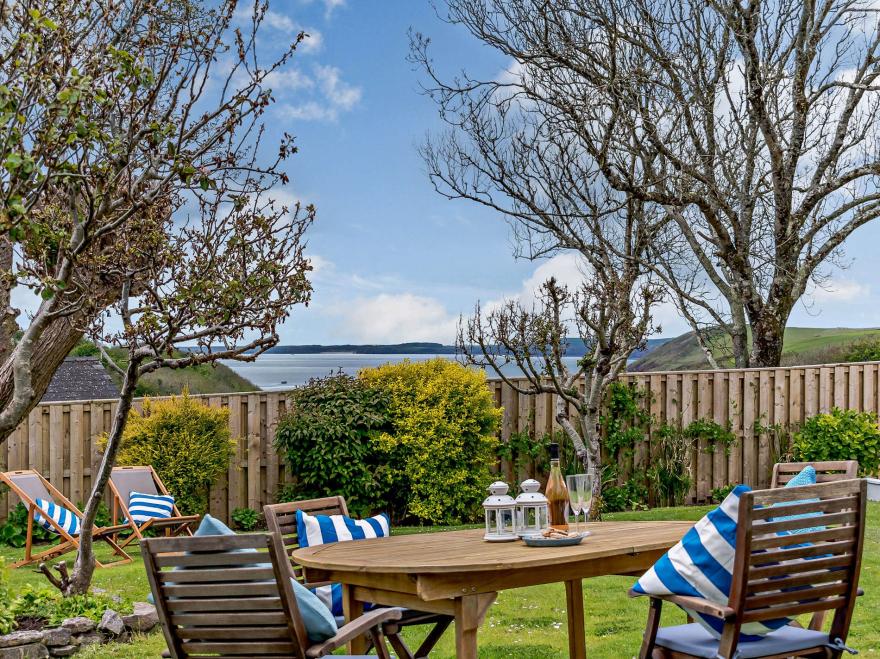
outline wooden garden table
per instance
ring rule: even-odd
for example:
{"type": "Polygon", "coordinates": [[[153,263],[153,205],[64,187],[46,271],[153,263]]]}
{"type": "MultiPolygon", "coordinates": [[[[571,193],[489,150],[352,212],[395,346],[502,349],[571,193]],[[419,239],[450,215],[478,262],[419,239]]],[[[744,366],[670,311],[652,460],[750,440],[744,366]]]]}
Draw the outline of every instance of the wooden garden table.
{"type": "MultiPolygon", "coordinates": [[[[596,576],[640,573],[648,568],[692,526],[692,522],[600,522],[587,525],[591,535],[575,547],[529,548],[521,542],[489,543],[482,540],[483,530],[471,530],[395,536],[386,538],[329,544],[296,550],[291,557],[304,568],[308,582],[333,581],[343,583],[343,603],[347,621],[362,614],[364,602],[455,615],[456,653],[457,659],[477,659],[477,629],[500,590],[565,581],[570,658],[583,659],[586,655],[582,579],[596,576]]],[[[364,654],[364,641],[360,639],[349,646],[351,654],[364,654]]]]}

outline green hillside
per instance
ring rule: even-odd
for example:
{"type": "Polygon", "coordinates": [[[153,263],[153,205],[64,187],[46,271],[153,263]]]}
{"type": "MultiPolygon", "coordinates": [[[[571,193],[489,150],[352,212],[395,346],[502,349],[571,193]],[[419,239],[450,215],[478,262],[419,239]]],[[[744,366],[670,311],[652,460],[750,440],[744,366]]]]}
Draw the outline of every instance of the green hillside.
{"type": "MultiPolygon", "coordinates": [[[[186,387],[191,394],[203,394],[259,391],[258,387],[226,366],[218,363],[213,365],[205,364],[178,369],[163,368],[142,377],[136,391],[136,396],[158,396],[180,394],[186,387]]],[[[71,356],[98,356],[98,349],[88,341],[84,341],[71,352],[71,356]]],[[[124,366],[126,354],[125,349],[109,349],[110,355],[118,365],[124,366]]],[[[120,385],[120,377],[113,369],[107,369],[111,377],[120,385]]]]}
{"type": "MultiPolygon", "coordinates": [[[[864,342],[880,341],[880,328],[806,328],[790,327],[785,330],[783,365],[794,365],[836,363],[847,361],[854,346],[864,342]]],[[[698,345],[693,333],[686,333],[658,347],[642,358],[630,365],[629,370],[634,371],[701,370],[709,368],[704,356],[698,345]]],[[[730,359],[718,361],[722,366],[732,366],[730,359]]]]}

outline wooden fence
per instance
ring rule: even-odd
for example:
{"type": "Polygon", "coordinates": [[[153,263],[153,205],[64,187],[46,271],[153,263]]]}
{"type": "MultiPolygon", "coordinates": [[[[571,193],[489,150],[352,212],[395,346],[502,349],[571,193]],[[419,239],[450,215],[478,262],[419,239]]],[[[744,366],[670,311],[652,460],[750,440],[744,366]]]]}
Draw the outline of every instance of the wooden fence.
{"type": "MultiPolygon", "coordinates": [[[[778,452],[772,427],[796,428],[808,417],[835,407],[880,412],[880,362],[768,369],[639,373],[627,374],[621,379],[649,392],[645,405],[659,423],[685,425],[698,418],[729,424],[739,440],[728,454],[720,450],[712,454],[696,449],[692,457],[693,501],[706,501],[712,489],[740,481],[760,488],[769,485],[770,470],[778,452]]],[[[115,401],[81,401],[77,402],[40,404],[4,444],[0,444],[0,467],[2,471],[27,468],[38,469],[75,503],[84,500],[101,457],[96,440],[110,427],[115,401]]],[[[285,411],[286,391],[199,396],[207,405],[230,408],[230,429],[238,439],[235,456],[226,475],[212,488],[209,513],[225,520],[236,507],[258,508],[273,500],[287,477],[272,444],[277,419],[285,411]]],[[[489,382],[497,403],[504,408],[501,437],[504,442],[516,431],[535,436],[554,431],[554,402],[551,395],[523,396],[499,381],[489,382]]],[[[632,464],[622,465],[624,470],[646,466],[652,454],[652,434],[636,448],[632,464]]],[[[0,494],[0,520],[17,503],[16,498],[5,493],[0,494]]]]}

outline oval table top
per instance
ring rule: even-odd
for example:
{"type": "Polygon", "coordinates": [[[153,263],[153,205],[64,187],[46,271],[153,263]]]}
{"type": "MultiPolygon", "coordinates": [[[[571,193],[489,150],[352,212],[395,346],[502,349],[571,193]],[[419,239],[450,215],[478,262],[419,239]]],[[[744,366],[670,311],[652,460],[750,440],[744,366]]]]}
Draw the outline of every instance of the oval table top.
{"type": "Polygon", "coordinates": [[[579,545],[567,547],[528,547],[522,541],[504,542],[484,542],[482,529],[405,535],[329,544],[299,549],[292,554],[292,560],[305,567],[331,571],[372,573],[427,574],[511,570],[517,570],[667,549],[676,543],[694,523],[685,521],[649,521],[645,522],[600,522],[581,525],[592,533],[579,545]]]}

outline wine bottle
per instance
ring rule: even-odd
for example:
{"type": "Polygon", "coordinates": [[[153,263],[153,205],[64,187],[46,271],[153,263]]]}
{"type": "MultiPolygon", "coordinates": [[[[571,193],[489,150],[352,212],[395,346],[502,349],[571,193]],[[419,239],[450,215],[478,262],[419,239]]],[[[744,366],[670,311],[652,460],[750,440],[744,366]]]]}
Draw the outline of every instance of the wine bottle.
{"type": "Polygon", "coordinates": [[[549,521],[552,528],[563,531],[568,531],[566,511],[569,500],[568,490],[560,468],[559,447],[557,443],[551,443],[549,447],[550,457],[550,472],[545,493],[549,506],[549,521]]]}

